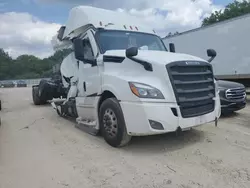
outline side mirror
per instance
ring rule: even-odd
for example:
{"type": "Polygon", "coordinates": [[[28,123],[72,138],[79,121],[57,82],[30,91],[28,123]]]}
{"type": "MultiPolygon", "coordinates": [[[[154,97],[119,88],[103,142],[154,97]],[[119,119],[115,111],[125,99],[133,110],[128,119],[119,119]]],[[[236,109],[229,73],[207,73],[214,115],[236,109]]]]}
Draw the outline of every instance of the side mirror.
{"type": "Polygon", "coordinates": [[[75,57],[77,60],[84,61],[84,51],[83,40],[81,39],[75,39],[73,42],[75,57]]]}
{"type": "Polygon", "coordinates": [[[61,26],[61,27],[58,32],[57,38],[61,41],[63,40],[63,36],[66,28],[66,26],[61,26]]]}
{"type": "Polygon", "coordinates": [[[170,42],[169,47],[170,52],[176,53],[175,52],[175,47],[174,43],[171,43],[170,42]]]}
{"type": "Polygon", "coordinates": [[[216,51],[213,49],[207,49],[207,56],[211,58],[207,61],[209,62],[213,62],[212,61],[217,55],[216,51]]]}
{"type": "Polygon", "coordinates": [[[126,52],[126,57],[132,57],[137,55],[138,53],[138,48],[136,47],[131,47],[127,49],[126,52]]]}

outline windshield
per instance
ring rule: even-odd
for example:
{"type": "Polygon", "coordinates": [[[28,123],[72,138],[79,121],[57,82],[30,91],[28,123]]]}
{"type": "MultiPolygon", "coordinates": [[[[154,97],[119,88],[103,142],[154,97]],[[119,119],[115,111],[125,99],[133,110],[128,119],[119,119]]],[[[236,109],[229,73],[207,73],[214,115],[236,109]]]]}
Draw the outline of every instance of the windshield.
{"type": "Polygon", "coordinates": [[[104,53],[108,50],[122,50],[126,49],[130,47],[137,47],[142,50],[149,50],[164,51],[168,51],[160,38],[161,37],[155,36],[157,35],[128,31],[123,31],[105,30],[101,30],[96,33],[96,38],[100,48],[101,52],[104,53]]]}

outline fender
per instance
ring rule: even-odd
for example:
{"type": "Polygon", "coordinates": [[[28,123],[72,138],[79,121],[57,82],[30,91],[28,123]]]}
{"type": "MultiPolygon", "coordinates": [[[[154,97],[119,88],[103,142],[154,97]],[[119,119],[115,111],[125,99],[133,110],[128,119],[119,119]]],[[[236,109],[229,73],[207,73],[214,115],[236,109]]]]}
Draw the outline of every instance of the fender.
{"type": "Polygon", "coordinates": [[[114,86],[107,84],[105,85],[103,85],[101,91],[100,95],[105,91],[109,91],[115,95],[118,101],[119,100],[121,99],[121,95],[119,91],[116,91],[118,90],[114,88],[114,86]]]}

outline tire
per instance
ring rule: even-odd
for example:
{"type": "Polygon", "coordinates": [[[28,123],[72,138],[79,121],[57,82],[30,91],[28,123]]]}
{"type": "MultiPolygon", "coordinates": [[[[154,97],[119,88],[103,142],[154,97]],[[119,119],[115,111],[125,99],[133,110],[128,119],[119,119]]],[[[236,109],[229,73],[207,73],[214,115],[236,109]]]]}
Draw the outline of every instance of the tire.
{"type": "Polygon", "coordinates": [[[38,95],[41,101],[43,101],[44,105],[48,99],[47,100],[46,87],[47,81],[45,80],[41,80],[38,87],[38,95]]]}
{"type": "Polygon", "coordinates": [[[117,99],[113,98],[107,98],[101,105],[99,112],[99,120],[100,124],[101,132],[106,142],[113,147],[121,147],[126,145],[130,142],[131,138],[131,136],[127,134],[127,131],[125,122],[122,110],[117,99]]]}
{"type": "Polygon", "coordinates": [[[37,86],[33,86],[32,88],[32,92],[33,102],[35,105],[41,105],[46,103],[46,101],[40,99],[39,94],[39,88],[37,86]]]}
{"type": "Polygon", "coordinates": [[[2,104],[0,99],[0,112],[2,109],[2,104]]]}

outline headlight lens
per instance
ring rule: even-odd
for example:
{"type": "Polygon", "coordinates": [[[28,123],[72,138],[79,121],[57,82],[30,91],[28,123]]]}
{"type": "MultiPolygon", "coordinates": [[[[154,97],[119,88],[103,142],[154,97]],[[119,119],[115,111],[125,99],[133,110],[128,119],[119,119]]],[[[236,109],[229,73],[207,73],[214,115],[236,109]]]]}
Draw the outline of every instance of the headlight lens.
{"type": "Polygon", "coordinates": [[[221,93],[220,92],[225,90],[225,88],[219,86],[216,80],[215,85],[215,89],[217,93],[221,93]]]}
{"type": "Polygon", "coordinates": [[[218,87],[219,92],[220,91],[224,90],[226,89],[222,87],[218,87]]]}
{"type": "Polygon", "coordinates": [[[164,99],[164,97],[160,90],[157,89],[151,86],[145,84],[133,82],[129,82],[130,90],[131,88],[132,93],[141,98],[145,98],[160,99],[164,99]]]}
{"type": "Polygon", "coordinates": [[[227,89],[223,87],[222,87],[218,87],[218,91],[221,92],[223,92],[227,89]]]}

